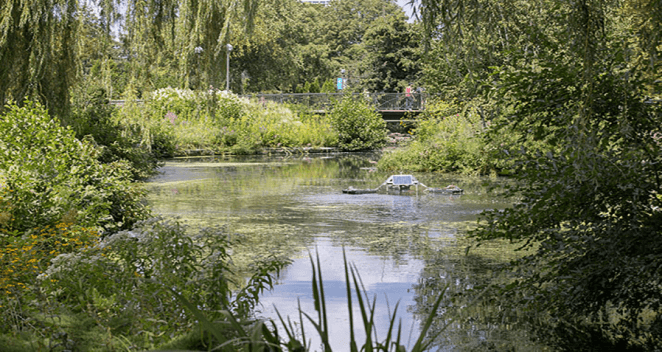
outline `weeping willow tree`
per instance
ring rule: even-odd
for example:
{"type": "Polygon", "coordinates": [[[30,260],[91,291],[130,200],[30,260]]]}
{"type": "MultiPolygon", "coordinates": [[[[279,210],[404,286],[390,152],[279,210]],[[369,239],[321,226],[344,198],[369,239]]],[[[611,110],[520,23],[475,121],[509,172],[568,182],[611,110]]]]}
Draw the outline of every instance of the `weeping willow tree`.
{"type": "MultiPolygon", "coordinates": [[[[225,45],[232,39],[231,25],[243,24],[237,28],[250,30],[257,7],[256,0],[228,0],[222,1],[200,0],[103,0],[96,2],[84,2],[77,0],[3,0],[0,7],[0,104],[11,100],[21,102],[25,99],[40,100],[55,114],[64,115],[69,111],[70,89],[82,77],[81,50],[86,45],[81,41],[90,40],[84,21],[89,20],[89,12],[94,12],[98,19],[100,31],[94,35],[106,44],[97,46],[106,52],[97,54],[104,57],[104,71],[110,71],[111,52],[116,45],[114,37],[119,35],[124,49],[123,59],[128,62],[129,72],[134,86],[150,89],[160,84],[158,80],[167,77],[181,86],[197,88],[221,84],[225,77],[225,45]]],[[[110,86],[110,74],[106,72],[104,80],[110,86]]]]}
{"type": "Polygon", "coordinates": [[[3,0],[0,9],[0,102],[4,105],[9,100],[20,102],[27,98],[40,100],[53,112],[59,114],[66,113],[68,108],[69,88],[76,78],[77,67],[75,39],[77,28],[76,12],[78,8],[77,0],[54,0],[50,1],[38,0],[3,0]]]}
{"type": "Polygon", "coordinates": [[[218,87],[223,85],[226,75],[225,56],[227,52],[226,46],[233,38],[230,28],[238,22],[242,24],[239,28],[246,31],[251,30],[258,3],[254,0],[228,0],[222,1],[200,0],[129,0],[123,31],[124,44],[127,51],[127,58],[130,63],[133,85],[153,88],[158,85],[159,76],[174,76],[181,87],[200,89],[211,85],[218,87]]]}
{"type": "Polygon", "coordinates": [[[658,350],[662,344],[662,198],[662,105],[659,101],[662,72],[662,3],[656,0],[573,0],[569,1],[531,0],[421,0],[418,11],[426,26],[433,61],[427,64],[432,84],[452,96],[464,99],[489,101],[496,112],[492,119],[493,133],[519,135],[522,153],[516,156],[518,185],[510,191],[517,200],[509,210],[484,212],[479,228],[471,234],[480,241],[505,239],[533,251],[507,268],[515,275],[495,292],[517,309],[534,311],[544,316],[538,330],[553,346],[568,350],[658,350]]]}

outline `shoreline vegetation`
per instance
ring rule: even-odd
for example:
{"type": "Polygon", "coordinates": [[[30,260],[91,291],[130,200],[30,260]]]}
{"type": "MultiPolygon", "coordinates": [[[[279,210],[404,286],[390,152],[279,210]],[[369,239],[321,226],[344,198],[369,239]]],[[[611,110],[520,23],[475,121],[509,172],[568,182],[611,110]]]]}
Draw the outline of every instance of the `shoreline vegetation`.
{"type": "MultiPolygon", "coordinates": [[[[28,101],[6,106],[0,124],[0,268],[0,346],[5,351],[95,351],[176,349],[211,350],[303,351],[305,344],[288,320],[285,331],[276,332],[273,323],[253,319],[252,312],[262,292],[271,288],[277,274],[290,260],[272,256],[254,259],[251,277],[240,277],[231,259],[232,239],[221,229],[188,228],[177,222],[156,217],[143,203],[145,192],[140,183],[156,173],[162,160],[180,155],[186,150],[200,150],[215,154],[343,152],[383,150],[377,169],[396,172],[435,172],[528,177],[527,160],[554,155],[560,148],[551,141],[532,136],[496,118],[486,120],[479,105],[432,100],[407,135],[387,132],[384,120],[364,101],[348,98],[335,102],[328,115],[320,116],[296,107],[252,102],[224,92],[198,92],[168,88],[156,91],[142,106],[111,107],[94,92],[73,107],[71,115],[53,119],[44,107],[28,101]]],[[[657,343],[654,334],[641,341],[615,334],[633,317],[642,323],[625,331],[629,334],[651,331],[661,316],[650,303],[637,311],[618,309],[608,302],[601,314],[612,320],[606,325],[599,319],[557,323],[546,307],[535,307],[529,312],[541,321],[540,336],[551,335],[550,342],[568,326],[580,328],[605,347],[616,344],[637,346],[657,343]]],[[[373,308],[359,285],[358,271],[345,262],[348,298],[354,294],[367,299],[359,302],[366,336],[371,337],[373,308]]],[[[310,260],[319,277],[313,277],[317,314],[306,312],[322,340],[328,339],[320,267],[310,260]]],[[[497,219],[512,212],[487,212],[480,227],[469,234],[483,241],[500,241],[503,236],[490,236],[486,223],[498,232],[497,219]]],[[[352,342],[352,346],[402,351],[398,331],[392,329],[385,341],[352,342]]],[[[518,288],[516,272],[508,279],[491,285],[491,297],[510,304],[501,293],[518,288]]],[[[426,323],[412,351],[424,351],[433,336],[427,336],[426,323]]],[[[427,318],[431,322],[445,296],[442,290],[427,318]]],[[[515,187],[509,195],[517,196],[522,189],[515,187]]],[[[520,261],[534,261],[535,255],[528,255],[520,261]]],[[[544,262],[533,263],[544,269],[544,262]]]]}
{"type": "MultiPolygon", "coordinates": [[[[86,104],[76,107],[70,117],[54,119],[43,106],[28,101],[6,106],[0,125],[3,138],[0,144],[0,292],[0,346],[3,351],[89,351],[176,349],[205,350],[220,346],[229,351],[246,350],[298,350],[306,344],[291,330],[279,333],[289,335],[281,341],[270,324],[251,317],[262,291],[270,289],[278,272],[290,261],[286,258],[265,257],[248,264],[252,274],[247,278],[234,274],[247,271],[234,265],[230,258],[232,239],[221,229],[192,229],[175,221],[158,218],[143,203],[145,192],[139,182],[154,174],[163,159],[172,156],[183,146],[204,147],[207,142],[218,151],[245,153],[279,151],[286,153],[336,150],[342,152],[373,150],[388,144],[385,122],[364,102],[348,99],[336,103],[336,109],[325,117],[296,113],[283,106],[256,107],[224,92],[217,94],[213,105],[201,105],[195,92],[168,89],[141,110],[133,105],[116,109],[93,97],[86,104]]],[[[400,346],[399,337],[389,335],[385,342],[366,340],[366,346],[377,344],[400,346]]],[[[358,296],[366,296],[357,283],[359,273],[347,264],[358,296]]],[[[423,330],[413,351],[422,351],[430,341],[423,330]]],[[[370,335],[374,321],[364,315],[362,328],[370,335]]],[[[316,284],[319,304],[324,305],[321,276],[316,284]]],[[[371,315],[368,298],[355,304],[371,315]]],[[[323,326],[318,332],[323,338],[328,333],[323,326]]],[[[320,313],[317,324],[323,324],[324,314],[320,313]]],[[[390,143],[401,142],[395,134],[390,143]]]]}

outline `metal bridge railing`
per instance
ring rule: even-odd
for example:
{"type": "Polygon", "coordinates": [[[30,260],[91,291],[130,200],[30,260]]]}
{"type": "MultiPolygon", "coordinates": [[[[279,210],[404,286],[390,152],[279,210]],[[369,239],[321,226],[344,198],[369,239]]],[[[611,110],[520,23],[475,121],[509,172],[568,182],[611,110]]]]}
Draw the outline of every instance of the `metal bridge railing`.
{"type": "MultiPolygon", "coordinates": [[[[374,106],[376,110],[381,112],[416,111],[420,111],[425,109],[425,105],[430,95],[426,93],[410,93],[409,96],[405,93],[354,93],[350,95],[357,99],[365,99],[365,101],[374,106]]],[[[270,101],[280,103],[296,104],[306,106],[318,111],[326,111],[336,102],[349,94],[343,93],[280,93],[278,94],[253,94],[241,95],[243,97],[259,101],[270,101]]],[[[123,105],[125,100],[111,100],[109,103],[113,105],[123,105]]],[[[142,103],[141,99],[134,102],[142,103]]]]}
{"type": "MultiPolygon", "coordinates": [[[[352,96],[357,99],[364,99],[379,111],[405,111],[409,110],[416,111],[424,110],[426,101],[429,95],[425,93],[410,93],[408,97],[406,93],[353,93],[352,96]]],[[[325,111],[332,106],[333,102],[341,99],[349,94],[341,93],[283,93],[281,94],[256,94],[242,95],[245,97],[259,101],[271,101],[281,103],[288,103],[302,105],[309,107],[315,110],[325,111]]]]}

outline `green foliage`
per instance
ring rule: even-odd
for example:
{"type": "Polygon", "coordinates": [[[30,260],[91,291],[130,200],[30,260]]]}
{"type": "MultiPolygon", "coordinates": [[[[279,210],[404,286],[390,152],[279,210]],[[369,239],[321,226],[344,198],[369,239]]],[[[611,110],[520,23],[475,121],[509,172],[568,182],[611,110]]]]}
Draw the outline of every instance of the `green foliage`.
{"type": "MultiPolygon", "coordinates": [[[[254,263],[254,275],[245,283],[237,281],[229,254],[232,243],[229,236],[222,229],[202,229],[190,231],[178,223],[155,218],[139,223],[130,231],[118,232],[88,247],[70,243],[71,250],[57,255],[39,276],[29,282],[30,293],[0,297],[0,320],[3,333],[23,331],[24,335],[9,339],[5,345],[21,347],[26,340],[32,346],[79,350],[116,350],[121,347],[140,350],[151,349],[165,343],[189,349],[196,348],[206,350],[211,342],[209,338],[196,329],[198,316],[190,313],[190,305],[216,320],[214,325],[223,329],[221,342],[237,338],[233,325],[248,326],[255,324],[249,317],[262,292],[272,286],[274,277],[287,262],[273,257],[266,257],[254,263]],[[199,332],[182,338],[172,339],[191,331],[199,332]]],[[[48,239],[65,240],[45,234],[34,240],[48,239]]],[[[61,231],[69,231],[68,227],[60,226],[61,231]]],[[[2,288],[17,293],[14,288],[2,288]]]]}
{"type": "Polygon", "coordinates": [[[416,26],[407,22],[402,12],[376,19],[366,31],[364,39],[367,56],[361,63],[362,78],[361,86],[371,92],[402,92],[409,83],[418,81],[420,72],[420,53],[418,49],[420,41],[416,26]]]}
{"type": "Polygon", "coordinates": [[[204,150],[210,153],[219,152],[228,152],[236,154],[252,154],[268,147],[308,147],[333,146],[337,144],[337,134],[325,117],[302,111],[295,114],[290,108],[271,102],[250,102],[231,93],[217,91],[205,92],[167,88],[159,90],[149,95],[149,100],[143,105],[129,104],[121,108],[116,115],[122,125],[133,126],[140,126],[143,132],[141,143],[151,149],[153,153],[161,157],[168,157],[194,150],[204,150]]]}
{"type": "Polygon", "coordinates": [[[141,126],[134,123],[121,124],[112,118],[115,108],[111,106],[105,98],[106,94],[102,88],[94,88],[90,87],[84,92],[80,91],[76,94],[71,115],[62,119],[64,124],[71,127],[79,140],[88,140],[99,147],[100,151],[97,159],[103,163],[110,163],[125,160],[131,164],[131,171],[135,180],[142,180],[154,175],[158,166],[157,155],[152,154],[146,147],[140,145],[142,133],[141,126]]]}
{"type": "Polygon", "coordinates": [[[47,289],[60,301],[78,311],[86,311],[103,326],[114,328],[113,322],[119,320],[124,321],[126,333],[143,330],[157,333],[164,330],[177,331],[193,324],[190,317],[183,312],[183,307],[172,301],[172,296],[165,290],[172,289],[206,309],[213,310],[221,309],[229,304],[231,295],[230,286],[229,256],[227,252],[229,245],[228,239],[222,232],[215,230],[201,230],[198,234],[188,235],[180,224],[153,219],[139,224],[129,232],[120,232],[109,237],[95,247],[87,250],[57,257],[42,278],[47,289]]]}
{"type": "Polygon", "coordinates": [[[501,213],[489,212],[484,215],[485,224],[473,234],[481,239],[506,238],[527,248],[535,248],[535,253],[517,262],[517,282],[506,289],[520,298],[514,303],[548,313],[554,322],[540,330],[556,345],[566,349],[585,344],[600,346],[618,345],[649,349],[662,343],[656,335],[662,325],[662,308],[660,304],[660,250],[659,232],[661,221],[659,190],[660,173],[659,162],[662,157],[662,146],[654,136],[659,132],[660,110],[658,106],[642,102],[629,84],[604,74],[595,84],[595,90],[600,91],[605,100],[595,102],[593,108],[597,112],[584,119],[577,111],[582,102],[569,102],[576,107],[553,118],[564,120],[567,127],[548,130],[562,146],[557,151],[530,155],[525,158],[518,174],[519,186],[510,191],[520,199],[512,208],[501,213]]]}
{"type": "Polygon", "coordinates": [[[460,105],[450,104],[443,101],[428,102],[427,110],[417,118],[416,128],[411,132],[415,134],[415,140],[404,148],[387,153],[379,160],[378,167],[384,170],[395,170],[455,172],[467,174],[486,174],[507,172],[509,165],[504,152],[511,148],[516,139],[512,136],[504,135],[500,138],[491,140],[487,138],[488,129],[477,109],[472,107],[463,109],[460,105]]]}
{"type": "Polygon", "coordinates": [[[69,90],[77,76],[76,37],[77,31],[76,20],[78,5],[77,0],[60,0],[49,2],[8,0],[3,2],[0,11],[1,24],[0,37],[0,59],[3,63],[0,68],[0,112],[4,111],[4,105],[11,101],[22,102],[27,99],[40,102],[49,107],[52,113],[57,116],[67,115],[69,106],[69,90]]]}
{"type": "Polygon", "coordinates": [[[26,102],[23,108],[13,105],[7,107],[7,112],[0,121],[0,133],[4,137],[0,141],[0,164],[4,204],[0,212],[3,216],[2,230],[7,233],[21,234],[43,226],[53,226],[64,218],[71,218],[80,226],[97,227],[101,230],[111,232],[130,227],[136,221],[144,217],[147,212],[141,201],[144,194],[143,190],[131,183],[132,177],[131,168],[124,160],[103,164],[98,161],[100,150],[88,142],[82,142],[76,139],[72,130],[61,127],[58,121],[49,117],[45,109],[37,104],[26,102]]]}
{"type": "Polygon", "coordinates": [[[511,135],[518,139],[519,153],[507,148],[513,158],[518,185],[510,191],[515,203],[509,210],[485,212],[481,227],[473,233],[480,240],[507,239],[535,252],[507,268],[513,273],[512,282],[498,288],[505,303],[539,313],[539,330],[556,348],[572,350],[589,346],[598,350],[625,348],[653,350],[660,347],[659,333],[662,319],[660,300],[660,220],[659,203],[661,147],[656,138],[660,132],[660,106],[647,100],[660,73],[660,36],[648,31],[661,25],[660,17],[648,11],[660,4],[648,1],[622,3],[599,1],[554,2],[480,1],[457,2],[442,0],[423,0],[424,19],[432,33],[443,27],[443,35],[433,46],[429,80],[437,82],[436,89],[455,96],[489,102],[490,143],[500,136],[511,135]]]}
{"type": "Polygon", "coordinates": [[[379,148],[386,144],[386,123],[370,104],[359,98],[355,98],[351,96],[347,96],[342,99],[334,103],[329,113],[329,118],[334,128],[338,134],[338,147],[343,150],[350,151],[369,150],[379,148]]]}

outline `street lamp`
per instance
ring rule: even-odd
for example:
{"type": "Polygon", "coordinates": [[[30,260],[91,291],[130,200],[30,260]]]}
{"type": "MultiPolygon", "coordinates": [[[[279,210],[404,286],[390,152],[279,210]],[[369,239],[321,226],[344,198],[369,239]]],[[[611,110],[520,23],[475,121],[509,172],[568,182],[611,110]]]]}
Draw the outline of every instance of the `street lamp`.
{"type": "Polygon", "coordinates": [[[197,87],[200,88],[202,87],[202,74],[200,68],[201,55],[204,51],[203,47],[197,46],[194,49],[194,51],[197,56],[197,77],[196,77],[198,81],[197,83],[197,87]]]}
{"type": "Polygon", "coordinates": [[[227,54],[226,59],[227,57],[226,64],[226,91],[230,92],[229,91],[230,74],[229,63],[230,57],[230,53],[233,49],[233,46],[230,44],[226,44],[227,54]]]}

